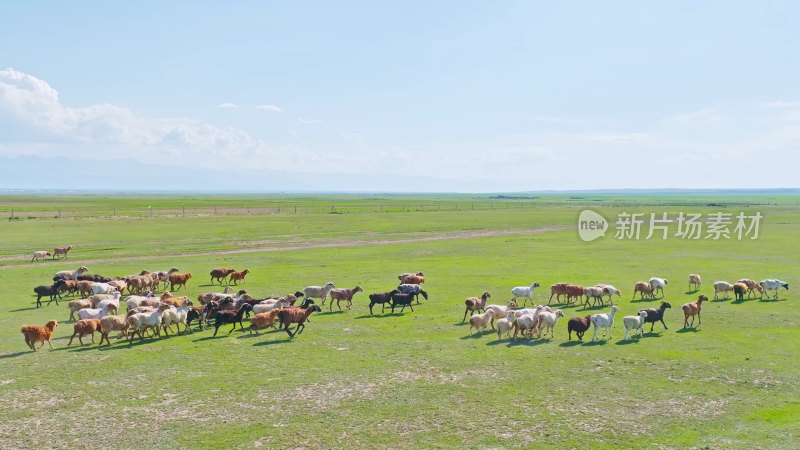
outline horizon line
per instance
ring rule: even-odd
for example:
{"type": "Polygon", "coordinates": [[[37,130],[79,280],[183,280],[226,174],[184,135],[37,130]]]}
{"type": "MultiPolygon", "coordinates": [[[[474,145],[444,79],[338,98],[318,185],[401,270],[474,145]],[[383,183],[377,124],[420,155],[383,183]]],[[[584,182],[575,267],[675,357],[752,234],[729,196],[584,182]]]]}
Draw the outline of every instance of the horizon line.
{"type": "Polygon", "coordinates": [[[235,194],[258,195],[410,195],[486,195],[509,196],[535,195],[582,194],[592,195],[601,194],[620,194],[624,195],[653,194],[772,194],[780,195],[800,194],[800,188],[645,188],[584,189],[517,191],[494,191],[472,192],[446,191],[392,191],[338,190],[316,191],[294,190],[155,190],[115,189],[30,189],[0,188],[0,194],[37,194],[41,193],[52,194],[155,194],[163,195],[178,194],[229,195],[235,194]]]}

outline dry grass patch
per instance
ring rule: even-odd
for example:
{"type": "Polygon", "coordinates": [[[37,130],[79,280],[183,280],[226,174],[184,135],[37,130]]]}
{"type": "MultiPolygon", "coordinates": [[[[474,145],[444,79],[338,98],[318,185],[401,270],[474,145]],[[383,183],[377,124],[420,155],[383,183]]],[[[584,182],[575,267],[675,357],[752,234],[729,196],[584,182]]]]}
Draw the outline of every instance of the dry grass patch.
{"type": "Polygon", "coordinates": [[[306,412],[313,415],[338,407],[341,403],[349,401],[364,401],[373,399],[377,397],[381,388],[376,383],[334,381],[326,383],[313,383],[300,386],[287,392],[276,392],[269,390],[261,390],[257,397],[261,399],[267,399],[274,403],[269,406],[270,411],[277,412],[286,411],[286,403],[297,406],[301,405],[306,412]]]}

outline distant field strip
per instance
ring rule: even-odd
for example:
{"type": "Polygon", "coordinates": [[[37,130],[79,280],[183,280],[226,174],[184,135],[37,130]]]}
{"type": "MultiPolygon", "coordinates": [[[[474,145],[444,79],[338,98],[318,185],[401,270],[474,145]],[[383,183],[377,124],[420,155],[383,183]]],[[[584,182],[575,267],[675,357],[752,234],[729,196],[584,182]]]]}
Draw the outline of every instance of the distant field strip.
{"type": "MultiPolygon", "coordinates": [[[[56,260],[63,264],[90,264],[153,259],[151,258],[219,255],[300,250],[314,248],[327,248],[371,246],[439,241],[448,240],[469,239],[518,235],[531,235],[566,230],[576,226],[547,226],[531,229],[487,230],[475,230],[456,232],[436,233],[431,235],[393,239],[360,240],[356,239],[337,239],[333,240],[323,239],[291,239],[283,241],[274,241],[268,240],[256,242],[259,246],[235,249],[209,251],[187,252],[175,254],[157,254],[142,256],[125,256],[110,258],[104,258],[69,260],[56,260]]],[[[1,269],[36,267],[42,266],[41,262],[0,266],[1,269]]],[[[29,260],[30,255],[9,255],[0,257],[0,261],[29,260]]]]}
{"type": "Polygon", "coordinates": [[[752,207],[767,208],[777,206],[800,207],[800,197],[793,195],[712,194],[688,196],[683,194],[653,195],[563,194],[515,195],[471,195],[467,194],[417,195],[277,195],[159,195],[155,194],[133,195],[112,195],[98,194],[76,195],[16,194],[0,193],[0,216],[16,220],[57,218],[66,219],[93,218],[184,217],[334,214],[393,212],[471,211],[486,210],[537,210],[557,208],[630,207],[752,207]]]}

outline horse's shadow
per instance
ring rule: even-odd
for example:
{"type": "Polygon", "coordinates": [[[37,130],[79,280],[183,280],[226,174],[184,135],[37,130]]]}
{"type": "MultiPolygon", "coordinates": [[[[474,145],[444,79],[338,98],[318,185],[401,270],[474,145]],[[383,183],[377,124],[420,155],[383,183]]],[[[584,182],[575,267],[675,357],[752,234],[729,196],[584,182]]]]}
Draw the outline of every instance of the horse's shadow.
{"type": "Polygon", "coordinates": [[[484,331],[479,331],[475,333],[471,333],[471,334],[460,337],[459,339],[463,340],[470,339],[478,339],[485,335],[489,334],[493,334],[497,332],[490,330],[482,330],[484,331]]]}
{"type": "Polygon", "coordinates": [[[4,355],[0,355],[0,359],[8,359],[13,358],[27,354],[35,352],[31,350],[25,350],[27,351],[22,351],[14,353],[12,353],[4,355]]]}
{"type": "Polygon", "coordinates": [[[236,337],[236,339],[247,339],[265,336],[269,333],[279,331],[283,331],[281,330],[271,330],[269,331],[264,331],[266,332],[256,334],[255,332],[247,334],[242,334],[236,337]]]}
{"type": "Polygon", "coordinates": [[[752,298],[743,298],[741,299],[737,299],[730,303],[732,304],[736,304],[736,305],[745,303],[750,301],[754,301],[758,299],[752,298]]]}
{"type": "Polygon", "coordinates": [[[688,327],[675,331],[678,333],[695,333],[701,331],[697,329],[697,326],[693,326],[692,327],[688,327]]]}
{"type": "Polygon", "coordinates": [[[392,316],[388,314],[379,314],[377,313],[373,315],[367,314],[363,315],[354,317],[354,319],[359,319],[378,318],[387,318],[392,316]]]}
{"type": "Polygon", "coordinates": [[[73,350],[73,352],[82,352],[89,351],[97,349],[97,345],[89,344],[91,343],[85,343],[87,344],[76,346],[78,347],[66,347],[73,350]]]}
{"type": "Polygon", "coordinates": [[[590,307],[586,307],[586,305],[585,304],[581,311],[596,311],[603,310],[606,308],[611,308],[609,307],[613,305],[594,305],[590,307]]]}
{"type": "Polygon", "coordinates": [[[289,343],[293,341],[293,337],[287,337],[286,339],[272,340],[267,340],[259,342],[254,343],[253,346],[263,346],[276,345],[289,343]]]}
{"type": "MultiPolygon", "coordinates": [[[[581,305],[579,303],[575,302],[576,303],[571,303],[560,306],[559,310],[560,309],[564,309],[577,308],[581,305]]],[[[584,305],[585,307],[585,304],[584,305]]]]}
{"type": "Polygon", "coordinates": [[[510,338],[505,338],[501,339],[497,339],[486,343],[487,346],[495,346],[500,345],[505,343],[506,344],[512,339],[510,338]]]}
{"type": "Polygon", "coordinates": [[[659,338],[662,337],[662,333],[661,331],[657,332],[653,331],[646,331],[648,332],[644,332],[644,336],[649,337],[659,338]]]}
{"type": "Polygon", "coordinates": [[[546,343],[551,342],[551,339],[512,339],[507,343],[507,347],[512,348],[512,347],[523,346],[531,347],[540,345],[546,343]]]}

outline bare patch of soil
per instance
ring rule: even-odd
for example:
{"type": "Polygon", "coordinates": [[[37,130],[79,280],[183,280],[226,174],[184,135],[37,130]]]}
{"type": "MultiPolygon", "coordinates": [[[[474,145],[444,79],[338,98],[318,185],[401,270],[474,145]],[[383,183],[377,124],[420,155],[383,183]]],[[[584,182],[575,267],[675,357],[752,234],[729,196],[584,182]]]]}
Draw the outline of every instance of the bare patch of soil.
{"type": "MultiPolygon", "coordinates": [[[[164,258],[194,256],[202,256],[270,252],[289,251],[316,248],[335,248],[369,246],[440,241],[445,240],[470,239],[518,235],[532,235],[565,230],[575,226],[548,226],[532,229],[484,230],[474,230],[433,234],[426,236],[392,239],[366,240],[351,239],[345,240],[291,240],[287,242],[276,243],[248,248],[168,254],[75,260],[71,259],[68,262],[70,266],[76,266],[112,262],[146,260],[156,258],[164,258]]],[[[18,268],[37,267],[41,265],[36,263],[26,263],[0,266],[0,270],[5,269],[18,268]]],[[[8,256],[0,257],[0,261],[29,260],[31,255],[10,255],[8,256]]]]}

